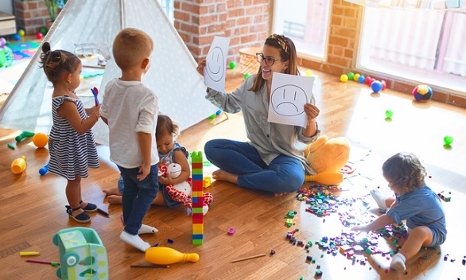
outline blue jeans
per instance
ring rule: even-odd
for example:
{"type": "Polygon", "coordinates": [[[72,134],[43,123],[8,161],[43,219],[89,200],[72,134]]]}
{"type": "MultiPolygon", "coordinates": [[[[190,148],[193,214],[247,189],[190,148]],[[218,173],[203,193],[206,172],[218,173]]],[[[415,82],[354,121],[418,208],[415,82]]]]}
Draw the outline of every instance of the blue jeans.
{"type": "Polygon", "coordinates": [[[238,175],[237,184],[240,187],[277,193],[286,192],[293,192],[300,188],[304,182],[305,174],[304,168],[298,159],[284,155],[279,155],[268,165],[263,161],[258,152],[253,146],[248,143],[224,139],[214,139],[206,143],[204,149],[206,157],[212,164],[227,172],[238,175]]]}
{"type": "Polygon", "coordinates": [[[125,224],[124,230],[131,235],[137,235],[142,223],[142,221],[158,192],[158,164],[156,164],[151,166],[151,172],[143,181],[139,181],[137,177],[139,170],[138,168],[127,169],[120,166],[118,166],[124,183],[124,191],[122,194],[122,199],[123,217],[125,224]]]}

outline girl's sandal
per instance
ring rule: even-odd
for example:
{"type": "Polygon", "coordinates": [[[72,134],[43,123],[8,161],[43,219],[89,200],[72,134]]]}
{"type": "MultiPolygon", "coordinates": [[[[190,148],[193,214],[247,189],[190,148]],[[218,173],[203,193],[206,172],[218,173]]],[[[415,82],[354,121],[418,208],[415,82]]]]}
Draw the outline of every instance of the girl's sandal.
{"type": "MultiPolygon", "coordinates": [[[[84,207],[80,207],[86,212],[96,212],[98,207],[94,204],[90,203],[86,203],[88,204],[84,207]]],[[[82,199],[79,203],[81,205],[83,203],[82,199]]]]}
{"type": "Polygon", "coordinates": [[[84,212],[81,213],[75,216],[72,215],[73,212],[78,210],[82,208],[81,207],[77,207],[72,209],[70,206],[66,205],[66,212],[68,213],[69,217],[73,219],[77,222],[82,223],[87,223],[91,221],[89,215],[84,212]]]}

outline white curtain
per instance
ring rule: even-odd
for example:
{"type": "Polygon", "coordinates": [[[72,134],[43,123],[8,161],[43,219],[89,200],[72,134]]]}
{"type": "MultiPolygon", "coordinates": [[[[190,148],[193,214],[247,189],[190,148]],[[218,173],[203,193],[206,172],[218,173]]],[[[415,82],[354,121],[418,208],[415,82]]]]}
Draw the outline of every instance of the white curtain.
{"type": "Polygon", "coordinates": [[[373,17],[377,22],[370,22],[375,25],[372,33],[364,35],[373,37],[370,48],[370,57],[420,69],[433,70],[435,65],[437,48],[439,40],[445,11],[402,9],[389,9],[367,8],[366,12],[373,13],[377,13],[378,17],[373,17]]]}
{"type": "Polygon", "coordinates": [[[444,59],[444,63],[442,71],[447,73],[461,76],[466,77],[466,13],[453,13],[447,49],[444,59]]]}

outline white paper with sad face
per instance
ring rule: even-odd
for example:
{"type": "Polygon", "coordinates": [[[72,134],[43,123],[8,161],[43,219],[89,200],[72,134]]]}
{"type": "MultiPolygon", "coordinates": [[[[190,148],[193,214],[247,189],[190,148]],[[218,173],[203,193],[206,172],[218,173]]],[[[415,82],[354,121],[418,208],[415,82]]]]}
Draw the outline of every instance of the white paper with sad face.
{"type": "Polygon", "coordinates": [[[307,123],[307,117],[304,111],[304,105],[312,100],[313,92],[312,94],[314,79],[314,77],[300,76],[277,73],[273,73],[271,92],[269,103],[268,121],[272,122],[305,127],[307,123]]]}

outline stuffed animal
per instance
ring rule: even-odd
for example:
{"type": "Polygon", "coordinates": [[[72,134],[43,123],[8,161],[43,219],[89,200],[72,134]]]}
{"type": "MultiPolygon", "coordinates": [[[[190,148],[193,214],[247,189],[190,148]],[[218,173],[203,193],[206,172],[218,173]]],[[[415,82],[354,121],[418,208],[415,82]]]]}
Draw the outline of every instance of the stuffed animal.
{"type": "Polygon", "coordinates": [[[304,154],[311,168],[318,174],[314,175],[306,175],[306,181],[313,181],[327,185],[337,185],[343,181],[343,175],[340,171],[345,165],[349,161],[350,149],[348,138],[342,137],[333,138],[329,139],[326,135],[322,135],[314,142],[308,145],[304,152],[304,154]]]}
{"type": "MultiPolygon", "coordinates": [[[[184,182],[173,185],[167,185],[166,189],[171,198],[175,199],[173,200],[183,203],[190,211],[192,208],[192,193],[191,178],[188,178],[188,180],[184,182]]],[[[169,176],[172,178],[176,178],[180,175],[182,170],[180,165],[176,163],[172,163],[167,166],[163,165],[160,168],[159,176],[169,176]]],[[[213,198],[212,194],[207,192],[203,192],[203,211],[204,215],[208,212],[209,206],[212,202],[213,198]]]]}

